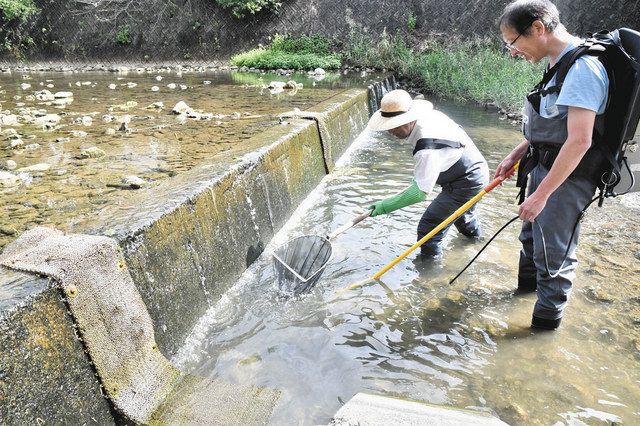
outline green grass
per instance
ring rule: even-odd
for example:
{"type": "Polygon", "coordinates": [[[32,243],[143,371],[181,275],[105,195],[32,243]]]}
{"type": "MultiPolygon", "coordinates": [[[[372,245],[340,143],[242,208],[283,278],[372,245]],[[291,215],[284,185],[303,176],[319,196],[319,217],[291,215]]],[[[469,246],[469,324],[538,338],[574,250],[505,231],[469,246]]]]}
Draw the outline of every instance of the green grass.
{"type": "Polygon", "coordinates": [[[422,89],[437,96],[458,100],[491,103],[510,111],[517,111],[521,108],[523,97],[541,79],[543,64],[534,65],[520,59],[512,58],[491,40],[478,40],[459,43],[445,47],[436,43],[423,51],[418,52],[409,46],[402,34],[391,35],[385,32],[375,38],[363,28],[354,28],[342,41],[333,43],[321,36],[310,36],[296,37],[276,35],[269,47],[255,49],[235,56],[230,60],[234,65],[252,67],[260,69],[291,69],[304,70],[316,68],[335,69],[344,64],[361,67],[392,71],[399,77],[409,79],[414,87],[422,89]]]}
{"type": "Polygon", "coordinates": [[[417,52],[409,47],[402,36],[398,34],[392,36],[385,33],[376,40],[363,30],[355,30],[350,33],[342,47],[342,60],[351,65],[391,70],[399,77],[408,78],[414,86],[438,96],[459,100],[493,103],[512,112],[521,109],[523,97],[541,79],[543,64],[534,65],[520,59],[511,58],[508,53],[499,48],[492,41],[480,40],[460,43],[446,47],[437,44],[422,52],[417,52]]]}
{"type": "Polygon", "coordinates": [[[336,69],[340,67],[341,63],[338,55],[330,53],[331,46],[328,40],[320,36],[304,36],[296,38],[288,36],[276,35],[269,48],[258,48],[231,57],[231,63],[238,66],[254,67],[260,69],[276,69],[281,68],[285,69],[308,70],[317,68],[336,69]]]}
{"type": "Polygon", "coordinates": [[[507,54],[490,45],[468,44],[446,49],[441,47],[414,56],[409,64],[406,75],[427,91],[437,95],[458,100],[474,101],[484,103],[492,102],[499,106],[512,111],[517,110],[522,106],[523,98],[540,79],[543,71],[543,64],[534,65],[519,59],[512,58],[507,54]]]}

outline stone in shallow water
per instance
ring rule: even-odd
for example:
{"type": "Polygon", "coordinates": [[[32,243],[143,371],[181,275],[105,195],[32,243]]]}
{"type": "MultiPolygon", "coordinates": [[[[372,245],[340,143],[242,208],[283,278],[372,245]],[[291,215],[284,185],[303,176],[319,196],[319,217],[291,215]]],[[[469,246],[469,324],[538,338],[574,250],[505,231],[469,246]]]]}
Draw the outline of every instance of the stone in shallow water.
{"type": "Polygon", "coordinates": [[[84,159],[91,158],[98,158],[103,156],[106,154],[105,151],[96,147],[91,147],[81,151],[79,157],[84,159]]]}
{"type": "Polygon", "coordinates": [[[21,172],[41,172],[49,170],[51,167],[51,165],[47,163],[40,163],[30,166],[21,168],[16,171],[21,172]]]}
{"type": "Polygon", "coordinates": [[[146,181],[136,176],[128,176],[122,179],[123,186],[124,185],[131,188],[132,189],[139,189],[146,184],[146,181]]]}
{"type": "Polygon", "coordinates": [[[59,99],[64,98],[68,98],[73,97],[73,93],[72,92],[60,91],[62,92],[57,92],[54,94],[54,98],[59,99]]]}
{"type": "Polygon", "coordinates": [[[1,166],[1,168],[4,168],[8,170],[12,170],[16,168],[17,167],[17,163],[13,160],[6,160],[1,166]]]}
{"type": "Polygon", "coordinates": [[[19,184],[20,182],[20,178],[12,173],[4,171],[0,171],[0,188],[3,188],[15,186],[19,184]]]}

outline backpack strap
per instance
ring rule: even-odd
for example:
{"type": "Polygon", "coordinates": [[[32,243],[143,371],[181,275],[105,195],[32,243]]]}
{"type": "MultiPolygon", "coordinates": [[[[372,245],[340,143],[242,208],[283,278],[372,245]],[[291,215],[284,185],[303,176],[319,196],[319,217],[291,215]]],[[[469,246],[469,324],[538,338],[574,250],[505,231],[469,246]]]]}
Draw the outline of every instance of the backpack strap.
{"type": "Polygon", "coordinates": [[[446,140],[442,139],[428,138],[423,138],[418,140],[416,144],[412,155],[414,155],[419,151],[425,149],[440,149],[449,147],[454,148],[459,148],[463,146],[460,142],[446,140]]]}
{"type": "Polygon", "coordinates": [[[536,87],[541,96],[546,96],[553,93],[559,93],[566,77],[571,67],[576,61],[580,57],[587,54],[595,56],[599,56],[604,53],[605,48],[591,39],[589,39],[566,54],[552,67],[547,66],[543,78],[536,87]],[[545,87],[555,74],[556,79],[553,86],[546,88],[545,87]]]}

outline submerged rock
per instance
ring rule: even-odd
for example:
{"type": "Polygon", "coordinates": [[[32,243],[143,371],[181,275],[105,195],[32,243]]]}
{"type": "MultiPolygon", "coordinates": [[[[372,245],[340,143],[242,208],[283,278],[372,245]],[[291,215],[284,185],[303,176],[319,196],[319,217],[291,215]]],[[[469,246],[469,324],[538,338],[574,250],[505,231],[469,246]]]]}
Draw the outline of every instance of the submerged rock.
{"type": "Polygon", "coordinates": [[[60,91],[62,92],[57,92],[54,94],[54,98],[59,99],[65,98],[69,98],[73,97],[73,93],[72,92],[64,91],[60,91]]]}
{"type": "Polygon", "coordinates": [[[18,138],[16,139],[12,139],[10,142],[9,148],[14,149],[18,149],[22,147],[23,147],[24,143],[22,139],[18,138]]]}
{"type": "Polygon", "coordinates": [[[172,112],[174,114],[188,114],[193,111],[192,110],[184,101],[180,101],[173,107],[172,112]]]}
{"type": "Polygon", "coordinates": [[[163,102],[154,102],[146,107],[145,109],[163,109],[164,107],[164,106],[163,102]]]}
{"type": "Polygon", "coordinates": [[[47,114],[40,117],[36,117],[33,124],[40,126],[44,129],[49,130],[55,128],[56,124],[57,126],[61,120],[61,117],[57,114],[47,114]]]}
{"type": "Polygon", "coordinates": [[[21,172],[41,172],[48,171],[51,167],[51,165],[47,163],[40,163],[30,166],[21,168],[16,171],[21,172]]]}
{"type": "Polygon", "coordinates": [[[0,169],[1,168],[8,170],[15,170],[13,169],[17,168],[17,163],[13,160],[5,160],[7,161],[0,165],[0,169]]]}
{"type": "Polygon", "coordinates": [[[15,186],[19,184],[20,182],[20,178],[16,175],[7,171],[0,171],[0,188],[5,188],[15,186]]]}
{"type": "Polygon", "coordinates": [[[0,125],[7,126],[18,125],[18,116],[13,114],[0,114],[0,125]]]}
{"type": "Polygon", "coordinates": [[[56,98],[55,97],[49,90],[43,90],[35,93],[35,98],[40,101],[52,101],[56,98]]]}
{"type": "Polygon", "coordinates": [[[82,159],[94,158],[98,158],[103,156],[106,155],[105,151],[96,147],[92,147],[82,150],[79,156],[82,159]]]}
{"type": "Polygon", "coordinates": [[[122,179],[122,183],[123,185],[132,189],[139,189],[146,184],[146,181],[134,175],[130,176],[127,176],[122,179]]]}
{"type": "Polygon", "coordinates": [[[135,101],[127,101],[126,103],[117,105],[113,105],[107,109],[110,111],[128,111],[137,106],[139,104],[135,101]]]}

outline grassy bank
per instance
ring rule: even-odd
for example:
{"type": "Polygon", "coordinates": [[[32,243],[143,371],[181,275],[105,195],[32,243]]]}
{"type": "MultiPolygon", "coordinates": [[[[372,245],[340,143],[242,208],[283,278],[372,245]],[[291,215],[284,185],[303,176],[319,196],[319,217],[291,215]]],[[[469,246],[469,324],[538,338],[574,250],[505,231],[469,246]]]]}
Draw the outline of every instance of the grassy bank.
{"type": "Polygon", "coordinates": [[[441,97],[484,103],[491,103],[510,111],[519,111],[524,96],[540,78],[544,65],[533,65],[520,59],[511,58],[509,54],[496,45],[495,41],[481,40],[454,43],[434,42],[427,48],[412,47],[401,35],[391,36],[385,33],[376,39],[361,30],[353,30],[343,41],[332,42],[320,36],[306,36],[298,38],[287,36],[276,36],[270,46],[253,50],[233,57],[231,62],[236,65],[266,69],[280,68],[306,70],[316,68],[335,69],[344,65],[392,71],[400,78],[407,78],[411,86],[441,97]]]}
{"type": "Polygon", "coordinates": [[[340,48],[344,62],[351,65],[391,70],[399,77],[408,79],[411,85],[438,96],[454,99],[484,103],[493,103],[502,108],[512,111],[517,111],[521,108],[524,95],[540,80],[544,65],[534,65],[520,59],[513,58],[492,40],[480,40],[452,43],[448,41],[434,41],[428,48],[420,49],[413,47],[400,35],[391,36],[385,33],[376,41],[360,32],[351,34],[340,48]]]}
{"type": "Polygon", "coordinates": [[[244,66],[262,69],[276,69],[280,68],[287,69],[308,70],[316,68],[333,69],[339,68],[341,64],[339,56],[331,51],[331,43],[325,38],[317,35],[313,36],[292,37],[287,35],[276,35],[268,47],[261,47],[231,57],[231,63],[240,67],[244,66]]]}
{"type": "Polygon", "coordinates": [[[466,44],[447,49],[439,48],[415,55],[404,71],[404,75],[411,79],[417,87],[422,87],[427,91],[443,97],[485,103],[492,103],[511,111],[520,110],[523,98],[541,78],[543,65],[533,65],[525,61],[513,58],[491,46],[466,44]]]}

